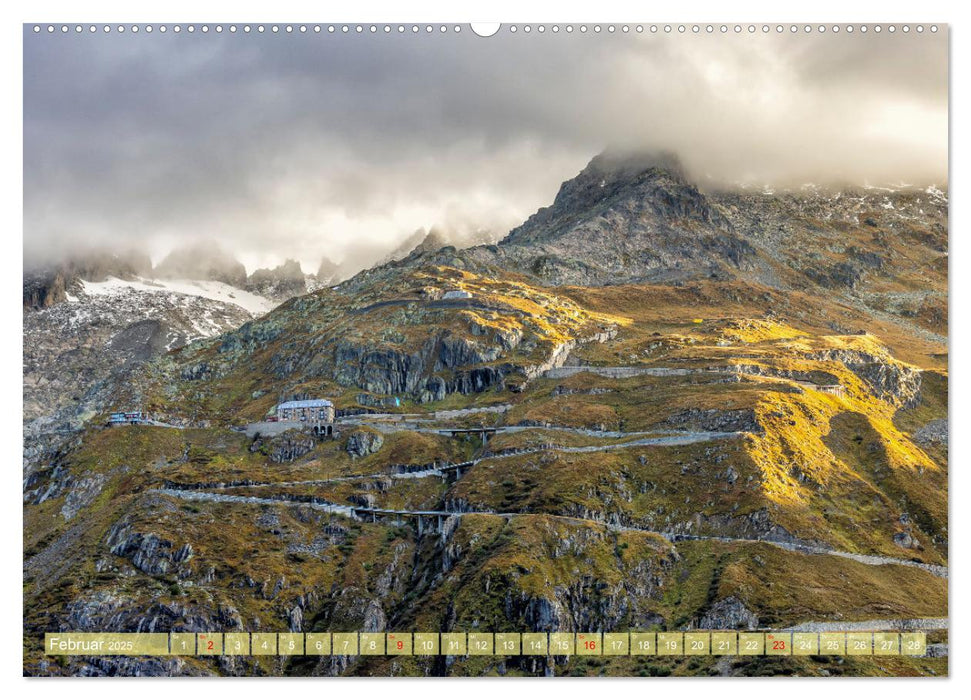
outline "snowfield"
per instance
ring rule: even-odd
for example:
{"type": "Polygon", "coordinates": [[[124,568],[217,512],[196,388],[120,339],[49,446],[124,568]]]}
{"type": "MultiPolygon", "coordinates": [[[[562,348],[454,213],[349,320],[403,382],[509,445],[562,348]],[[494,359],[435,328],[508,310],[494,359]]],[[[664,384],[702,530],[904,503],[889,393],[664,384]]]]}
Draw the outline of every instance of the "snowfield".
{"type": "Polygon", "coordinates": [[[256,294],[251,293],[221,282],[192,280],[149,280],[141,278],[134,280],[126,280],[110,277],[104,282],[81,281],[85,294],[96,296],[124,294],[128,290],[158,293],[164,292],[204,298],[229,304],[234,304],[254,315],[262,315],[277,307],[277,303],[256,294]]]}

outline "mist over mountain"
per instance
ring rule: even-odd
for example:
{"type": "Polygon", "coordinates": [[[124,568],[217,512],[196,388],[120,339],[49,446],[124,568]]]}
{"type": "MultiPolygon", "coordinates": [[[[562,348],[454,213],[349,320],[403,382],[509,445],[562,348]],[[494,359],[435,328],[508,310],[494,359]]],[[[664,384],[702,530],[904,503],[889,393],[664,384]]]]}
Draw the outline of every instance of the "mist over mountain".
{"type": "Polygon", "coordinates": [[[148,279],[216,281],[281,301],[323,285],[337,284],[368,268],[416,255],[434,252],[446,246],[462,249],[495,241],[499,236],[491,230],[468,227],[452,228],[418,229],[389,252],[373,250],[337,263],[323,255],[315,273],[305,273],[299,261],[291,257],[275,267],[256,268],[250,274],[232,251],[212,240],[173,248],[154,267],[147,251],[131,250],[119,253],[109,249],[85,248],[75,253],[62,251],[55,263],[34,255],[25,259],[24,308],[43,308],[64,301],[66,292],[82,280],[99,282],[111,277],[126,279],[140,277],[148,279]]]}
{"type": "Polygon", "coordinates": [[[36,258],[24,260],[23,304],[24,308],[44,308],[65,301],[69,292],[77,290],[78,280],[83,279],[96,282],[103,281],[110,277],[125,279],[151,275],[153,267],[149,256],[144,251],[130,250],[118,252],[104,249],[84,248],[66,258],[64,251],[53,252],[50,261],[36,258]]]}
{"type": "Polygon", "coordinates": [[[316,277],[321,283],[328,284],[339,282],[338,276],[340,267],[327,257],[323,256],[316,272],[316,277]]]}
{"type": "Polygon", "coordinates": [[[274,268],[259,268],[248,274],[233,252],[213,241],[173,249],[153,268],[146,253],[134,251],[119,253],[91,250],[55,265],[29,267],[25,270],[24,307],[39,308],[59,302],[79,278],[97,282],[111,275],[125,280],[135,276],[218,281],[280,301],[324,285],[336,285],[364,271],[360,283],[381,275],[387,266],[423,264],[427,259],[517,270],[548,284],[607,284],[739,278],[782,287],[851,282],[853,286],[863,275],[878,274],[887,262],[881,239],[860,241],[846,256],[837,256],[822,241],[841,240],[847,222],[877,221],[888,216],[891,206],[925,217],[925,207],[946,205],[946,191],[933,186],[862,187],[813,184],[791,189],[716,185],[690,172],[674,152],[645,149],[612,149],[593,157],[577,175],[562,182],[550,205],[541,208],[503,236],[476,225],[419,228],[386,253],[378,250],[337,263],[324,256],[314,274],[306,274],[293,256],[274,268]]]}
{"type": "Polygon", "coordinates": [[[459,249],[469,248],[478,245],[493,243],[499,238],[493,231],[486,229],[467,227],[463,229],[446,229],[439,227],[433,227],[429,229],[421,228],[417,230],[403,241],[392,251],[375,263],[375,266],[397,261],[411,256],[435,252],[442,248],[449,246],[459,249]]]}
{"type": "Polygon", "coordinates": [[[216,240],[252,271],[294,258],[312,272],[324,255],[344,266],[347,276],[376,264],[418,228],[452,230],[462,221],[497,232],[497,239],[551,200],[558,187],[605,147],[673,150],[705,189],[737,183],[796,188],[808,181],[830,186],[944,185],[948,149],[948,33],[861,33],[707,35],[703,41],[670,41],[671,37],[611,34],[520,36],[502,31],[486,43],[473,35],[442,36],[432,49],[382,36],[361,35],[314,42],[309,35],[284,44],[274,36],[251,36],[241,64],[238,37],[208,35],[205,42],[189,45],[179,35],[89,36],[81,43],[25,41],[24,246],[41,256],[88,242],[145,248],[157,262],[173,248],[190,245],[199,234],[216,240]],[[136,91],[117,90],[117,61],[123,61],[136,91]],[[255,86],[271,81],[280,99],[269,101],[255,86]],[[375,104],[398,105],[401,109],[375,110],[375,104]],[[108,117],[124,114],[123,129],[108,117]],[[328,65],[320,74],[306,67],[328,65]]]}
{"type": "Polygon", "coordinates": [[[121,280],[218,282],[279,302],[307,292],[309,288],[339,282],[342,274],[339,267],[324,258],[317,276],[304,273],[298,260],[289,259],[274,268],[260,268],[247,275],[245,267],[229,252],[211,241],[173,250],[155,267],[146,252],[132,251],[118,253],[105,249],[89,249],[55,263],[47,263],[33,259],[24,261],[23,306],[28,309],[42,309],[64,302],[81,291],[83,282],[103,282],[111,278],[121,280]]]}
{"type": "Polygon", "coordinates": [[[202,279],[220,281],[240,288],[246,283],[247,275],[246,268],[229,252],[222,249],[217,243],[210,241],[172,250],[157,266],[154,271],[160,278],[175,279],[202,279]]]}
{"type": "Polygon", "coordinates": [[[386,274],[396,274],[397,267],[427,264],[462,265],[475,270],[514,270],[547,285],[605,285],[641,282],[672,284],[695,280],[742,280],[780,288],[845,287],[851,292],[866,279],[887,275],[897,247],[910,240],[942,251],[946,246],[947,190],[932,186],[865,187],[808,185],[791,189],[703,184],[670,151],[614,151],[595,156],[578,174],[562,183],[551,205],[539,209],[496,244],[474,246],[463,250],[436,251],[432,245],[385,268],[380,265],[345,283],[354,290],[386,274]],[[917,234],[908,222],[918,220],[930,226],[917,234]]]}

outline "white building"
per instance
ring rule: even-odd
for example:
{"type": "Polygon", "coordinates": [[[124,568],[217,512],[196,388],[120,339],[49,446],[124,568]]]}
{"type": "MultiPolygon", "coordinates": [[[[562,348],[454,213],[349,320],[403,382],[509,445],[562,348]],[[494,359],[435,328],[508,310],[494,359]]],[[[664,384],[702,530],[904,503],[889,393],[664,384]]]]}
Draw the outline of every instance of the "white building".
{"type": "Polygon", "coordinates": [[[445,292],[442,298],[445,299],[463,299],[472,298],[472,294],[470,292],[463,290],[450,290],[445,292]]]}

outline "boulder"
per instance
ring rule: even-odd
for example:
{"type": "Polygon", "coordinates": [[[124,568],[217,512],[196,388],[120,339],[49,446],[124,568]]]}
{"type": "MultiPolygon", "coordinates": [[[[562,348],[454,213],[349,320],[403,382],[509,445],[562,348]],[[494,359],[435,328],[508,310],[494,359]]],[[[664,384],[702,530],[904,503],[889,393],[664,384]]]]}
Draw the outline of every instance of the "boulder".
{"type": "Polygon", "coordinates": [[[359,429],[351,433],[347,438],[346,451],[353,457],[363,457],[378,452],[383,445],[383,438],[381,434],[376,431],[365,429],[359,429]]]}
{"type": "Polygon", "coordinates": [[[756,629],[760,623],[758,617],[744,605],[740,599],[734,596],[730,596],[714,603],[700,618],[697,625],[698,629],[756,629]]]}

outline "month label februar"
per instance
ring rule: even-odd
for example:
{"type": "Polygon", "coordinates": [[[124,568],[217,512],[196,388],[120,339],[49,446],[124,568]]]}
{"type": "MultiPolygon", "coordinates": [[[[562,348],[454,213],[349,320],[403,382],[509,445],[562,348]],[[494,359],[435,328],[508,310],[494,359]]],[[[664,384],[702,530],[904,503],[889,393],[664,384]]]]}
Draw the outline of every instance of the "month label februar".
{"type": "MultiPolygon", "coordinates": [[[[162,656],[169,655],[170,634],[165,633],[47,633],[45,637],[45,653],[49,655],[85,655],[98,656],[107,655],[162,656]]],[[[172,653],[184,653],[189,656],[196,651],[191,639],[186,641],[185,652],[173,649],[172,653]]]]}

